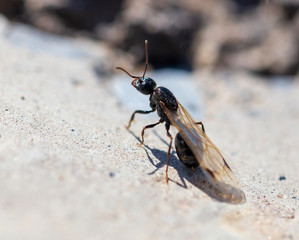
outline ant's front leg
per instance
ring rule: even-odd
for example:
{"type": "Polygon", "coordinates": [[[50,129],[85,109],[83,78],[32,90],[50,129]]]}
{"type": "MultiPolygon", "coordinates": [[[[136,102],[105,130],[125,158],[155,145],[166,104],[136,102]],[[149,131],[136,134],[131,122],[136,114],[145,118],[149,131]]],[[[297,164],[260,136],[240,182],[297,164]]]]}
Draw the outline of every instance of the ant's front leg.
{"type": "Polygon", "coordinates": [[[145,129],[152,128],[161,123],[163,122],[160,120],[156,123],[152,124],[151,124],[144,127],[141,133],[141,136],[142,140],[140,144],[137,145],[141,146],[144,142],[144,133],[145,129]]]}
{"type": "Polygon", "coordinates": [[[131,125],[131,122],[135,120],[134,119],[136,113],[142,114],[146,114],[156,111],[154,110],[146,111],[140,110],[136,110],[131,116],[129,123],[126,127],[125,125],[126,129],[129,129],[131,125]]]}

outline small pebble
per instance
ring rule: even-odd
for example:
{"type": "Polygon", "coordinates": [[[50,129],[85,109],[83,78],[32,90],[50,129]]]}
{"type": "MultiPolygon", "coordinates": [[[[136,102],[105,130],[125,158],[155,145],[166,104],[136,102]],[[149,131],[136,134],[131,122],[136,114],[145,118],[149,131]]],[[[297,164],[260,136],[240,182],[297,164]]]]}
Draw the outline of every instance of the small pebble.
{"type": "Polygon", "coordinates": [[[109,175],[112,179],[115,175],[115,173],[113,172],[109,172],[109,175]]]}
{"type": "Polygon", "coordinates": [[[283,196],[283,195],[279,193],[277,196],[278,198],[282,198],[283,196]]]}
{"type": "Polygon", "coordinates": [[[71,84],[75,86],[78,86],[82,84],[80,81],[81,80],[75,79],[71,79],[71,84]]]}
{"type": "Polygon", "coordinates": [[[278,198],[287,199],[288,198],[287,195],[279,193],[277,196],[278,198]]]}
{"type": "Polygon", "coordinates": [[[75,129],[71,129],[72,132],[75,132],[75,129]]]}
{"type": "Polygon", "coordinates": [[[286,180],[286,177],[284,176],[280,176],[279,179],[281,181],[286,180]]]}

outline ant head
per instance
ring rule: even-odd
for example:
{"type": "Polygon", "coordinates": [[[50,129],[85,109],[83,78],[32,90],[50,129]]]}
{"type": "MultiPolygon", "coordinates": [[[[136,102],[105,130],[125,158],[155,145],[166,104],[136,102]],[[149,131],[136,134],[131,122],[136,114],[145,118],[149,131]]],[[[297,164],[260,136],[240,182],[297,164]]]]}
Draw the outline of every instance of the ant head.
{"type": "Polygon", "coordinates": [[[145,76],[148,64],[148,43],[146,39],[145,42],[146,58],[145,69],[142,77],[133,76],[124,69],[120,67],[115,68],[123,71],[129,75],[131,77],[135,79],[132,81],[132,85],[140,92],[146,95],[153,93],[153,92],[156,87],[156,83],[152,78],[146,77],[145,76]]]}
{"type": "Polygon", "coordinates": [[[156,83],[152,78],[146,77],[139,77],[141,78],[136,78],[132,81],[132,85],[140,92],[146,95],[148,95],[154,92],[154,90],[156,87],[156,83]]]}

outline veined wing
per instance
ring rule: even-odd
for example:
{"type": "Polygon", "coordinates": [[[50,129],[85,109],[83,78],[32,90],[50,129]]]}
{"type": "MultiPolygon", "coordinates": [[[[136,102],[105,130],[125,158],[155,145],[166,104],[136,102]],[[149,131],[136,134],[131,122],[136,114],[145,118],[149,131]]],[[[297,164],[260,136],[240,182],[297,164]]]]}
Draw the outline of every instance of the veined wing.
{"type": "Polygon", "coordinates": [[[160,101],[160,104],[164,112],[172,123],[177,129],[191,150],[206,177],[206,178],[202,183],[206,193],[211,196],[221,201],[233,203],[243,203],[247,200],[242,190],[238,188],[231,169],[218,149],[201,128],[179,102],[177,111],[171,111],[166,107],[164,103],[160,101]]]}
{"type": "Polygon", "coordinates": [[[168,110],[164,103],[160,102],[161,107],[171,122],[174,127],[176,127],[179,132],[193,153],[201,168],[205,170],[214,180],[223,182],[235,186],[237,185],[232,171],[222,155],[219,150],[202,129],[200,125],[196,124],[196,122],[183,106],[178,102],[178,107],[177,111],[172,111],[168,110]]]}

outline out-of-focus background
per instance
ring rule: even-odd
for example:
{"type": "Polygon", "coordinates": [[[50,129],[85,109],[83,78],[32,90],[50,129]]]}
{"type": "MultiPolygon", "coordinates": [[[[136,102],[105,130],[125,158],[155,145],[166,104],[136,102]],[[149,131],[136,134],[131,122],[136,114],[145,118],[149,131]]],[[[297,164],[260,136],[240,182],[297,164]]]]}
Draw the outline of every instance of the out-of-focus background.
{"type": "Polygon", "coordinates": [[[61,35],[76,36],[85,36],[96,41],[107,43],[107,47],[118,51],[114,59],[109,60],[115,63],[122,54],[131,65],[139,64],[144,62],[144,39],[148,39],[150,43],[150,63],[155,68],[173,67],[191,70],[204,68],[219,69],[241,69],[263,75],[296,75],[298,71],[299,55],[298,51],[299,35],[299,2],[295,0],[274,0],[270,1],[248,0],[214,0],[210,1],[200,0],[173,1],[147,0],[113,0],[107,1],[82,0],[0,0],[0,12],[13,22],[20,22],[31,25],[39,29],[61,35]]]}
{"type": "MultiPolygon", "coordinates": [[[[299,96],[298,64],[299,60],[299,0],[106,0],[0,0],[0,239],[11,240],[118,239],[172,239],[218,239],[237,240],[250,239],[292,240],[299,239],[299,180],[298,176],[299,96]],[[145,145],[137,147],[143,126],[159,121],[157,114],[137,115],[129,131],[124,127],[135,109],[150,110],[148,96],[143,95],[131,86],[129,75],[114,69],[119,65],[135,75],[143,74],[145,57],[144,39],[149,41],[149,67],[146,75],[156,80],[157,85],[168,87],[196,120],[204,123],[207,134],[224,155],[247,199],[245,204],[234,205],[221,201],[204,189],[200,171],[187,169],[179,160],[173,146],[169,166],[169,185],[165,184],[165,171],[169,139],[162,124],[145,132],[145,145]]],[[[174,137],[177,131],[171,127],[170,132],[174,137]]]]}

